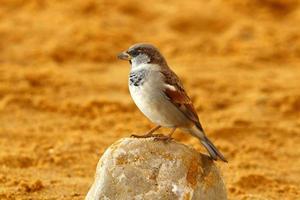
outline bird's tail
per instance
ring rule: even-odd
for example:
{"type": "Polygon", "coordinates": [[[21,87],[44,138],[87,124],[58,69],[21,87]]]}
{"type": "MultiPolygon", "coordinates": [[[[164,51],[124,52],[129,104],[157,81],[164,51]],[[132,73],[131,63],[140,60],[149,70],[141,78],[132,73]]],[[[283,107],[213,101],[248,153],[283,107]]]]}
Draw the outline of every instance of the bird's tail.
{"type": "Polygon", "coordinates": [[[207,150],[213,160],[217,160],[219,159],[225,162],[228,162],[221,152],[217,149],[213,143],[209,140],[203,131],[201,125],[196,125],[189,129],[186,129],[193,135],[199,139],[202,144],[207,150]]]}

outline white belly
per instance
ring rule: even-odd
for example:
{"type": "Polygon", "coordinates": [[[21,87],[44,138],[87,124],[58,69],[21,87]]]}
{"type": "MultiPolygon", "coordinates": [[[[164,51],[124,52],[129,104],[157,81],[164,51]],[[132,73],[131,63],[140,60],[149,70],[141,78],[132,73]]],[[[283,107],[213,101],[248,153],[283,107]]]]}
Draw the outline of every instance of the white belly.
{"type": "Polygon", "coordinates": [[[155,74],[155,76],[153,75],[148,79],[140,86],[129,86],[130,93],[135,103],[145,116],[146,116],[153,122],[164,127],[181,127],[191,123],[188,119],[174,104],[170,102],[164,94],[161,86],[163,86],[162,79],[159,74],[155,74]]]}

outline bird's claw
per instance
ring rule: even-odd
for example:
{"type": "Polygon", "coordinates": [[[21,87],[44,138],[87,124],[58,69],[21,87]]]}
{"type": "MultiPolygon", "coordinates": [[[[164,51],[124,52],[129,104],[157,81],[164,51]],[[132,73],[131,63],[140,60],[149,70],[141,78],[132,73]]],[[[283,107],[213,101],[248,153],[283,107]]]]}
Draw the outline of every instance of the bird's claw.
{"type": "Polygon", "coordinates": [[[145,138],[152,137],[152,135],[146,135],[148,134],[144,135],[139,135],[133,134],[129,137],[136,138],[145,138]]]}
{"type": "Polygon", "coordinates": [[[162,141],[166,143],[171,141],[172,140],[174,139],[172,137],[161,134],[155,134],[149,133],[151,134],[147,133],[149,134],[140,135],[132,134],[131,137],[136,138],[148,138],[153,137],[154,139],[154,141],[162,141]]]}
{"type": "Polygon", "coordinates": [[[166,143],[171,141],[174,139],[172,137],[159,134],[161,135],[159,136],[154,138],[155,141],[162,141],[166,143]]]}
{"type": "Polygon", "coordinates": [[[162,134],[150,134],[140,135],[132,134],[131,137],[136,138],[143,138],[156,137],[154,138],[164,137],[164,135],[162,134]]]}

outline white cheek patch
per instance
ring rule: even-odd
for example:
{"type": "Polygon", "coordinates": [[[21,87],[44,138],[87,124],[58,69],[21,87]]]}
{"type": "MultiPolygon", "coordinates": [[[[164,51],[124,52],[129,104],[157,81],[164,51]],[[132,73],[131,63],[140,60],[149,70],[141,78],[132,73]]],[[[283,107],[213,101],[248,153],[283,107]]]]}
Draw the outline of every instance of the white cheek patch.
{"type": "Polygon", "coordinates": [[[132,62],[132,66],[134,67],[141,64],[146,64],[150,62],[152,60],[145,54],[139,54],[139,55],[135,57],[131,60],[132,62]]]}
{"type": "Polygon", "coordinates": [[[140,54],[137,56],[139,60],[143,63],[148,63],[152,60],[145,54],[140,54]]]}

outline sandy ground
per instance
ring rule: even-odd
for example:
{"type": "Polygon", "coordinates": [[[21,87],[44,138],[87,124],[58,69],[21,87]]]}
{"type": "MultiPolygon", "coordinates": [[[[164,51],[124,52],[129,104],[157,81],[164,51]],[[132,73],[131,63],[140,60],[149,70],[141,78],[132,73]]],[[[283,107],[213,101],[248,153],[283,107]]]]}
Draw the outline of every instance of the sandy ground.
{"type": "MultiPolygon", "coordinates": [[[[249,199],[254,200],[277,199],[300,200],[300,25],[300,2],[296,0],[217,0],[203,1],[160,0],[156,1],[120,0],[64,0],[1,0],[0,9],[0,199],[83,199],[93,179],[95,168],[98,160],[105,148],[118,139],[134,133],[143,133],[153,126],[137,109],[129,96],[127,85],[128,63],[116,60],[116,54],[136,42],[146,41],[157,45],[166,57],[170,65],[182,79],[189,94],[192,98],[203,125],[208,135],[228,158],[229,164],[217,163],[223,173],[230,199],[249,199]]],[[[198,150],[205,152],[195,139],[178,131],[175,136],[177,140],[193,146],[198,150]]]]}

